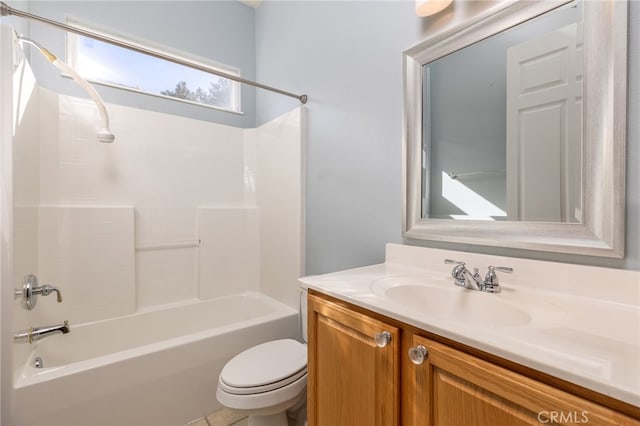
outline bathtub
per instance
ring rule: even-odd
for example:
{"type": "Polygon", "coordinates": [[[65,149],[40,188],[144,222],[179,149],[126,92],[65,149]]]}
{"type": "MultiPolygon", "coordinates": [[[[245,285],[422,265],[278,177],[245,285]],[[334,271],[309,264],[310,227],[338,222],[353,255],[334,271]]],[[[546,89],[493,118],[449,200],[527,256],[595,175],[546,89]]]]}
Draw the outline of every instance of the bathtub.
{"type": "Polygon", "coordinates": [[[299,336],[299,318],[296,310],[258,293],[248,293],[205,301],[193,301],[176,304],[113,319],[73,326],[69,334],[52,336],[33,345],[29,358],[14,379],[13,425],[80,426],[107,425],[111,426],[164,425],[179,426],[210,413],[220,407],[215,397],[218,376],[225,363],[237,353],[253,345],[274,339],[299,336]],[[42,358],[44,368],[36,368],[32,365],[36,357],[42,358]]]}

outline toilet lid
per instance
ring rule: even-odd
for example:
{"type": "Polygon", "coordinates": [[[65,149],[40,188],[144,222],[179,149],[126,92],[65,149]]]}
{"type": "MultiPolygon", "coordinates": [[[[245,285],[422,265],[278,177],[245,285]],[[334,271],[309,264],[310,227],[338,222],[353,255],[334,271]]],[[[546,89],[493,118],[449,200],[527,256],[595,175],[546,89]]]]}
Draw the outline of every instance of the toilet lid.
{"type": "Polygon", "coordinates": [[[275,388],[286,385],[289,381],[294,380],[306,374],[307,356],[307,349],[306,345],[291,339],[284,339],[269,342],[255,346],[244,351],[237,355],[225,365],[220,375],[220,382],[231,388],[249,388],[253,389],[262,387],[275,388]],[[279,386],[266,386],[275,384],[279,386]]]}

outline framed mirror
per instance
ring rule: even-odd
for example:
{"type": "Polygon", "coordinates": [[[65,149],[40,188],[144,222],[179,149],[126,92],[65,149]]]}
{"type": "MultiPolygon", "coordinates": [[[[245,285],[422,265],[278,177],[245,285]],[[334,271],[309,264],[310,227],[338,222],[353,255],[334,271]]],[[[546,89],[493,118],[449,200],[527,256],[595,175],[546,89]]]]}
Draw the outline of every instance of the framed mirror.
{"type": "Polygon", "coordinates": [[[589,1],[575,0],[534,2],[521,0],[501,3],[469,22],[434,36],[404,52],[404,189],[403,234],[406,238],[619,258],[624,256],[627,22],[627,2],[617,0],[589,1]]]}

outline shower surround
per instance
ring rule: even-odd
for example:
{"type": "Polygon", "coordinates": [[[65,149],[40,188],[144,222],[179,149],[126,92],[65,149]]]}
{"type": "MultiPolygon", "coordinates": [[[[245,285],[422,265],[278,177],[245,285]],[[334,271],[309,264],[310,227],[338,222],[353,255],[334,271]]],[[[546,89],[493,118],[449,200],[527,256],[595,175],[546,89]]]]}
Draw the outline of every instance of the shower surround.
{"type": "MultiPolygon", "coordinates": [[[[10,142],[13,159],[13,212],[2,226],[13,226],[11,281],[3,281],[3,286],[19,286],[23,276],[34,272],[42,283],[51,283],[61,289],[64,302],[58,305],[53,297],[41,297],[35,310],[23,311],[17,301],[13,304],[12,330],[70,320],[71,335],[49,337],[57,351],[65,351],[65,337],[74,335],[74,326],[134,316],[177,304],[196,307],[201,302],[249,292],[260,293],[283,305],[280,312],[298,307],[297,279],[302,273],[302,224],[303,110],[299,108],[256,129],[243,129],[107,103],[116,142],[105,146],[94,139],[98,113],[90,100],[55,93],[38,86],[25,61],[14,71],[14,132],[10,142]]],[[[11,345],[14,383],[24,383],[25,363],[38,352],[38,345],[11,345]]],[[[288,323],[270,337],[297,337],[297,328],[288,323]]],[[[166,314],[178,326],[190,316],[188,308],[166,314]]],[[[211,388],[211,405],[194,413],[190,420],[207,414],[218,406],[211,388]]],[[[127,326],[106,334],[103,339],[127,338],[127,326]]],[[[265,338],[258,333],[243,333],[251,337],[241,340],[247,347],[265,338]]],[[[41,374],[42,384],[50,388],[54,384],[41,374]]],[[[210,368],[205,373],[216,379],[218,372],[210,368]]],[[[123,423],[134,424],[135,416],[123,423]]],[[[251,309],[241,303],[237,309],[251,309]]],[[[171,411],[170,404],[159,407],[171,411]]],[[[37,387],[38,379],[28,384],[37,387]]]]}

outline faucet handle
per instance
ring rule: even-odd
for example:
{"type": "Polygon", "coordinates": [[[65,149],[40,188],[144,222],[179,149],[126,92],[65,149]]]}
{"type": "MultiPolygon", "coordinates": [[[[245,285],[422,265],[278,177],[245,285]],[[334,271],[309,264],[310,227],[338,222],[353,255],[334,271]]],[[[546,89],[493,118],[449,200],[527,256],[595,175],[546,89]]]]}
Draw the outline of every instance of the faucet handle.
{"type": "Polygon", "coordinates": [[[57,299],[57,303],[62,303],[62,296],[60,290],[57,288],[47,284],[40,286],[40,293],[44,296],[46,296],[53,292],[56,292],[57,299]]]}
{"type": "Polygon", "coordinates": [[[488,271],[484,279],[484,291],[491,293],[500,293],[501,291],[499,284],[499,280],[497,275],[495,271],[497,271],[509,273],[513,272],[513,268],[509,267],[501,267],[489,266],[488,271]]]}
{"type": "Polygon", "coordinates": [[[467,286],[466,285],[466,280],[464,276],[465,271],[467,270],[465,265],[466,265],[464,261],[461,261],[449,259],[444,259],[444,263],[457,265],[452,269],[451,274],[455,281],[454,280],[455,285],[463,287],[467,286]]]}
{"type": "Polygon", "coordinates": [[[36,305],[38,295],[46,296],[56,291],[57,301],[58,303],[62,303],[62,298],[61,291],[52,285],[46,284],[39,286],[37,276],[30,274],[24,277],[22,288],[14,290],[14,299],[22,299],[22,305],[25,310],[32,310],[36,305]]]}

